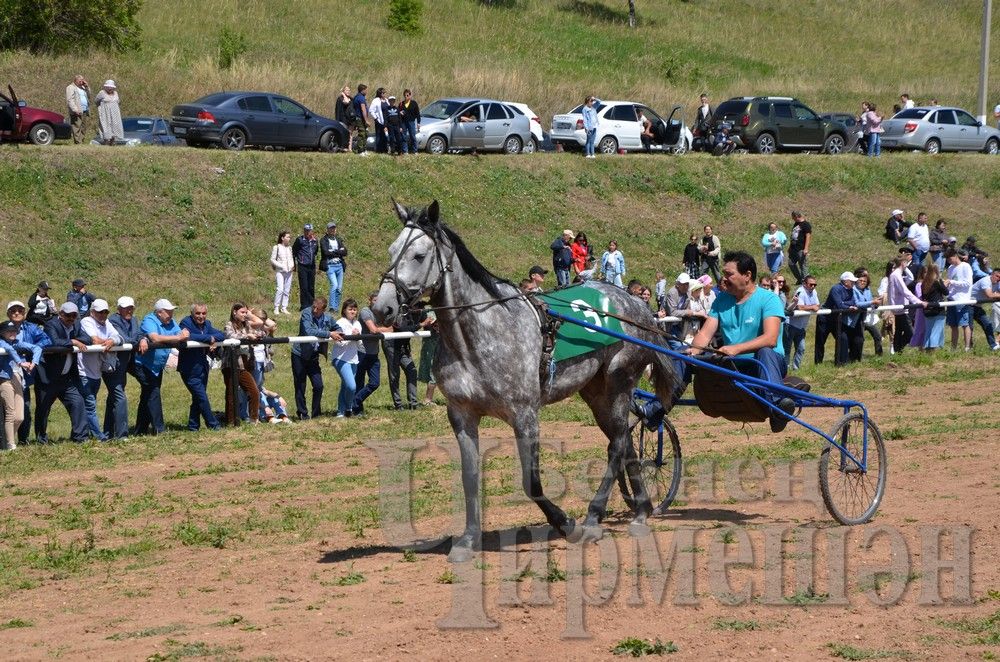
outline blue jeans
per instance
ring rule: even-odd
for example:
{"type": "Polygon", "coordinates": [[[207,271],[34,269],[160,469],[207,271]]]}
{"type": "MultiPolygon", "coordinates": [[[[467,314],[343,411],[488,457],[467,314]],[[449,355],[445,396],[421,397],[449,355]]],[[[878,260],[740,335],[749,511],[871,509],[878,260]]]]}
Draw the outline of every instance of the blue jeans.
{"type": "Polygon", "coordinates": [[[191,394],[192,400],[189,410],[188,430],[195,431],[200,430],[200,422],[203,417],[207,427],[214,430],[219,429],[221,426],[214,414],[207,393],[207,382],[209,371],[207,363],[203,365],[198,365],[190,371],[181,373],[182,381],[191,394]]]}
{"type": "Polygon", "coordinates": [[[125,388],[127,380],[128,366],[130,355],[122,353],[119,357],[119,363],[117,369],[112,373],[103,374],[103,380],[108,393],[106,401],[103,432],[106,437],[118,439],[126,438],[129,432],[128,421],[128,402],[125,388]]]}
{"type": "Polygon", "coordinates": [[[596,127],[595,129],[587,130],[586,132],[585,155],[588,156],[593,156],[595,152],[596,127]]]}
{"type": "Polygon", "coordinates": [[[404,153],[408,153],[417,154],[417,135],[416,120],[407,120],[403,122],[402,133],[403,133],[402,148],[404,153]]]}
{"type": "Polygon", "coordinates": [[[329,299],[329,309],[339,315],[344,276],[343,263],[339,262],[330,262],[327,267],[327,276],[330,284],[329,299]]]}
{"type": "Polygon", "coordinates": [[[101,378],[89,378],[85,376],[81,376],[81,393],[84,399],[87,420],[89,430],[92,436],[100,441],[104,441],[108,438],[104,433],[97,415],[97,396],[101,383],[101,378]]]}
{"type": "Polygon", "coordinates": [[[943,250],[936,252],[930,252],[931,262],[937,266],[941,272],[945,272],[946,268],[943,250]]]}
{"type": "Polygon", "coordinates": [[[338,396],[338,415],[349,415],[353,413],[353,408],[356,391],[356,382],[355,378],[357,369],[359,364],[346,362],[339,359],[333,359],[332,364],[337,371],[341,378],[341,387],[338,396]]]}
{"type": "Polygon", "coordinates": [[[805,352],[805,345],[806,329],[786,324],[784,327],[784,345],[786,362],[789,369],[797,370],[801,367],[801,363],[805,352]]]}
{"type": "Polygon", "coordinates": [[[554,268],[558,287],[564,287],[569,285],[570,281],[570,268],[554,268]]]}
{"type": "Polygon", "coordinates": [[[916,278],[916,269],[923,265],[924,259],[927,254],[926,252],[914,249],[912,263],[913,267],[912,272],[916,278]]]}
{"type": "Polygon", "coordinates": [[[780,251],[773,253],[765,253],[765,261],[771,273],[774,274],[779,271],[783,263],[783,253],[780,251]]]}
{"type": "Polygon", "coordinates": [[[867,156],[872,157],[878,157],[881,153],[881,133],[872,133],[868,135],[868,149],[867,156]]]}
{"type": "Polygon", "coordinates": [[[56,400],[61,401],[66,408],[71,420],[71,440],[78,442],[86,441],[89,432],[84,399],[81,392],[82,388],[78,375],[73,374],[77,368],[74,364],[71,368],[71,374],[51,376],[48,383],[42,384],[41,397],[36,409],[34,423],[36,438],[42,443],[48,443],[47,427],[49,415],[52,407],[56,400]]]}
{"type": "Polygon", "coordinates": [[[159,434],[165,432],[165,425],[163,417],[161,396],[162,374],[155,374],[140,363],[136,363],[136,378],[140,385],[140,397],[138,407],[135,430],[136,434],[147,434],[152,427],[153,434],[159,434]]]}
{"type": "Polygon", "coordinates": [[[357,389],[353,405],[353,413],[357,415],[363,413],[363,402],[380,387],[380,365],[379,352],[371,354],[365,353],[360,358],[355,375],[357,389]]]}

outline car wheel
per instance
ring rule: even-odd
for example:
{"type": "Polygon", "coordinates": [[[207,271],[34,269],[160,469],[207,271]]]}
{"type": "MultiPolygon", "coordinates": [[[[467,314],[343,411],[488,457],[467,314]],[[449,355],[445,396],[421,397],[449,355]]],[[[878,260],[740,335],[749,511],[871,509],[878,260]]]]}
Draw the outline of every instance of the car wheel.
{"type": "Polygon", "coordinates": [[[530,154],[535,153],[539,150],[539,145],[537,140],[533,135],[525,144],[521,152],[530,154]]]}
{"type": "Polygon", "coordinates": [[[517,154],[521,152],[523,147],[522,141],[520,137],[515,135],[511,135],[504,142],[503,151],[507,154],[517,154]]]}
{"type": "Polygon", "coordinates": [[[993,138],[988,140],[985,146],[984,151],[986,154],[995,155],[1000,151],[1000,143],[997,139],[993,138]]]}
{"type": "Polygon", "coordinates": [[[44,123],[40,123],[33,126],[30,130],[28,135],[30,142],[36,145],[44,146],[51,145],[55,138],[55,133],[54,129],[51,125],[44,123]]]}
{"type": "Polygon", "coordinates": [[[431,154],[446,154],[448,147],[447,139],[441,135],[435,135],[428,139],[426,146],[426,151],[431,154]]]}
{"type": "Polygon", "coordinates": [[[823,152],[831,155],[835,155],[843,153],[845,149],[845,139],[839,134],[831,134],[824,143],[823,148],[823,152]]]}
{"type": "Polygon", "coordinates": [[[681,144],[673,149],[673,154],[678,155],[682,155],[686,153],[691,147],[685,139],[681,144]]]}
{"type": "Polygon", "coordinates": [[[220,143],[223,148],[234,151],[241,151],[246,145],[246,134],[241,128],[234,127],[225,131],[220,138],[220,143]]]}
{"type": "Polygon", "coordinates": [[[774,136],[769,133],[761,133],[757,138],[754,144],[754,148],[756,153],[767,155],[773,154],[776,150],[776,142],[774,136]]]}
{"type": "Polygon", "coordinates": [[[596,150],[597,151],[603,154],[614,154],[618,152],[618,140],[613,136],[604,136],[597,145],[596,150]]]}
{"type": "Polygon", "coordinates": [[[941,142],[935,138],[930,138],[926,143],[924,147],[925,151],[930,154],[936,154],[940,152],[941,148],[941,142]]]}
{"type": "Polygon", "coordinates": [[[333,131],[326,131],[321,136],[319,142],[319,150],[330,152],[335,152],[338,148],[333,131]]]}

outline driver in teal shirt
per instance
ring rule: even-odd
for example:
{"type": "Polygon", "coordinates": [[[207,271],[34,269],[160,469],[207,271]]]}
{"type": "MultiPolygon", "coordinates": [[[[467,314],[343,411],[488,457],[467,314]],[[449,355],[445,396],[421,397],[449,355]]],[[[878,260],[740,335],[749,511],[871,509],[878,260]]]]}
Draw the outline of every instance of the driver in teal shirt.
{"type": "MultiPolygon", "coordinates": [[[[700,354],[709,344],[717,331],[721,332],[723,343],[717,352],[736,359],[737,369],[749,375],[781,385],[787,370],[782,339],[782,323],[785,319],[784,308],[777,295],[756,285],[757,267],[754,259],[747,252],[735,251],[724,255],[722,277],[720,283],[721,291],[713,304],[709,315],[686,352],[693,355],[700,354]],[[755,359],[759,363],[739,359],[755,359]]],[[[789,415],[795,409],[795,402],[790,398],[761,393],[782,411],[789,415]]],[[[782,431],[789,420],[787,416],[771,411],[770,424],[773,433],[782,431]]],[[[681,369],[685,385],[690,379],[690,367],[686,363],[681,369]]]]}

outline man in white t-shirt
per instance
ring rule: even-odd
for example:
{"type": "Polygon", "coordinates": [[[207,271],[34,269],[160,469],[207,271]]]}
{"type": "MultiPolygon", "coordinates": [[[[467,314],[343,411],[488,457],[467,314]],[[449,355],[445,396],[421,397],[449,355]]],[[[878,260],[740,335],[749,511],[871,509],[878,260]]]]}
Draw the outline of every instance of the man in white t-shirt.
{"type": "Polygon", "coordinates": [[[914,107],[915,103],[910,97],[909,93],[902,93],[900,99],[901,105],[903,109],[909,109],[914,107]]]}
{"type": "MultiPolygon", "coordinates": [[[[813,315],[789,315],[784,332],[785,355],[790,371],[799,369],[805,350],[805,338],[808,325],[813,315]],[[794,359],[791,351],[794,346],[794,359]]],[[[820,307],[820,303],[816,288],[817,282],[815,276],[806,276],[802,285],[797,290],[793,299],[796,303],[794,311],[817,311],[820,307]]]]}
{"type": "Polygon", "coordinates": [[[917,216],[916,222],[911,226],[907,232],[907,242],[913,250],[913,255],[910,270],[916,275],[916,270],[923,264],[924,258],[930,249],[929,230],[927,223],[927,214],[921,211],[917,216]]]}
{"type": "MultiPolygon", "coordinates": [[[[948,249],[945,254],[945,259],[948,264],[947,277],[944,282],[949,292],[949,299],[953,301],[966,301],[971,298],[970,294],[973,283],[973,278],[971,266],[961,258],[967,257],[967,252],[948,249]]],[[[972,339],[971,328],[971,305],[949,306],[946,313],[946,322],[952,331],[952,350],[957,349],[958,342],[959,328],[963,329],[964,345],[965,351],[970,351],[972,339]]]]}

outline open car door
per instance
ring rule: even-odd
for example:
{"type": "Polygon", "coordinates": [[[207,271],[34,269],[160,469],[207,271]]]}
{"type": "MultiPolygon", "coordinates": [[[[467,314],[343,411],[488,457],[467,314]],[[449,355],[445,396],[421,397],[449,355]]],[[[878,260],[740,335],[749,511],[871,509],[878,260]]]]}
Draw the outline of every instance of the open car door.
{"type": "Polygon", "coordinates": [[[676,147],[680,141],[683,123],[679,116],[675,117],[678,112],[682,110],[682,106],[676,104],[672,110],[664,125],[664,133],[662,143],[665,147],[676,147]]]}
{"type": "Polygon", "coordinates": [[[8,86],[9,97],[0,93],[0,138],[7,140],[19,140],[21,136],[20,130],[21,118],[21,113],[17,97],[11,86],[8,86]]]}

